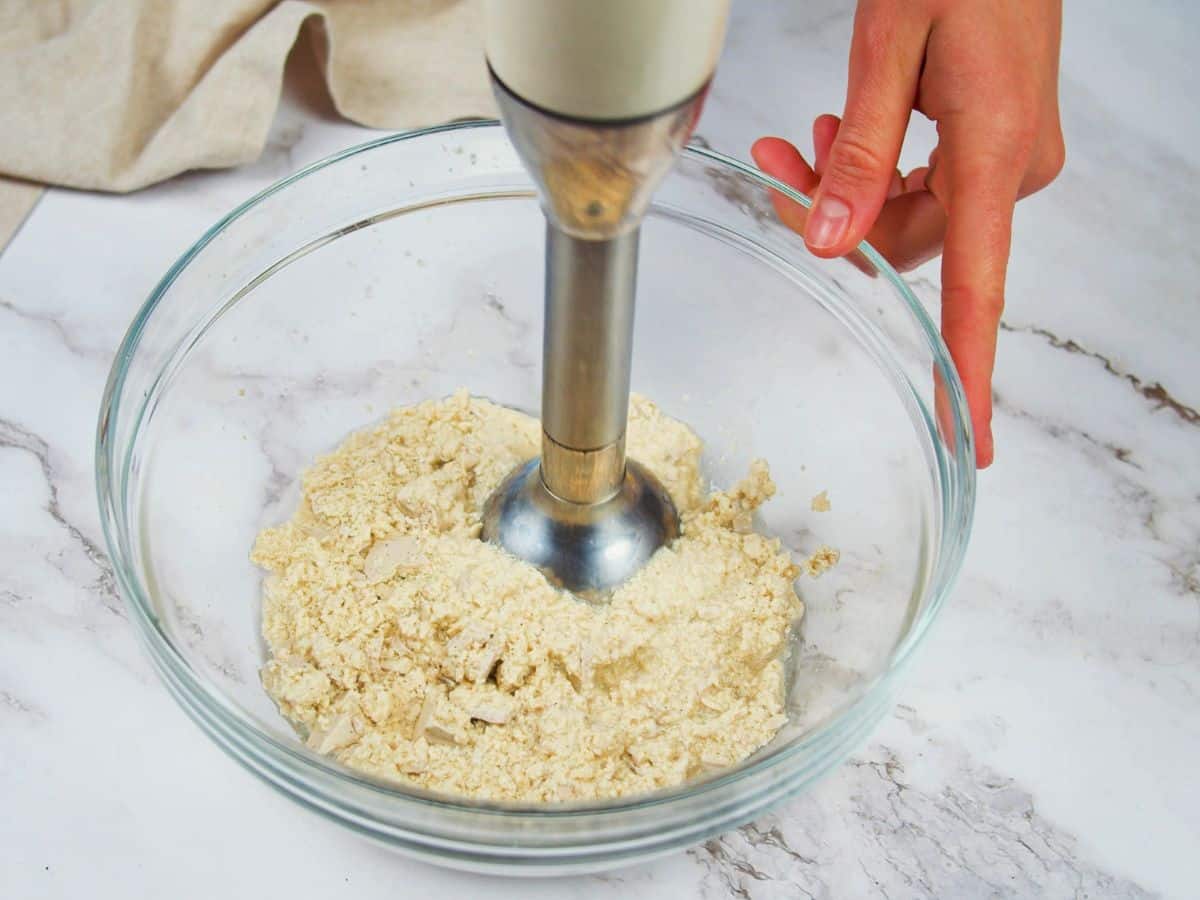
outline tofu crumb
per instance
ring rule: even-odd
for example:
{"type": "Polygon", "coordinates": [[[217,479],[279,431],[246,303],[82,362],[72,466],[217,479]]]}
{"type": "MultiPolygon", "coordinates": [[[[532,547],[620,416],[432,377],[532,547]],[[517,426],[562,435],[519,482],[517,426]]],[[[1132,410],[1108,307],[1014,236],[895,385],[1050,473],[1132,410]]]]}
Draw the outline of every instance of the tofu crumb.
{"type": "Polygon", "coordinates": [[[812,498],[811,505],[812,512],[827,512],[831,510],[831,504],[828,498],[827,491],[823,490],[812,498]]]}
{"type": "Polygon", "coordinates": [[[482,504],[505,476],[539,450],[540,426],[535,419],[460,392],[447,399],[396,409],[382,424],[351,436],[333,453],[318,459],[302,477],[302,500],[290,521],[259,534],[251,558],[264,569],[262,629],[270,653],[261,680],[274,702],[314,749],[373,776],[447,793],[486,799],[550,803],[611,798],[653,791],[736,764],[770,741],[784,721],[784,654],[790,629],[804,611],[793,584],[802,571],[815,576],[837,560],[837,552],[825,547],[799,565],[777,541],[754,531],[755,512],[775,491],[766,462],[754,461],[747,478],[727,491],[705,492],[700,475],[701,442],[692,431],[640,396],[630,400],[629,452],[660,478],[681,513],[681,536],[601,604],[588,603],[552,586],[536,568],[479,539],[482,504]]]}
{"type": "Polygon", "coordinates": [[[804,564],[805,571],[811,578],[818,578],[827,570],[837,565],[840,559],[840,551],[822,544],[817,550],[804,564]]]}

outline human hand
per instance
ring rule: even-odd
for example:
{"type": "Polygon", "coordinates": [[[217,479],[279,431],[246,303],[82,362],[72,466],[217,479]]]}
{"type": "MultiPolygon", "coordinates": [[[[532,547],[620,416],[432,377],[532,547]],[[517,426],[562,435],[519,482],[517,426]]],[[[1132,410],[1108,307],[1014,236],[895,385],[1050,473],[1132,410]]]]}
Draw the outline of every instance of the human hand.
{"type": "Polygon", "coordinates": [[[760,138],[751,151],[761,169],[815,198],[811,213],[780,195],[775,203],[782,220],[804,236],[811,253],[828,258],[849,254],[866,238],[895,266],[904,271],[942,252],[942,333],[963,382],[976,438],[976,465],[986,468],[993,460],[991,386],[1015,201],[1048,185],[1063,168],[1064,155],[1057,96],[1061,1],[1053,0],[859,0],[850,52],[847,98],[843,116],[822,115],[813,123],[814,164],[811,168],[793,144],[779,138],[760,138]],[[926,165],[903,176],[896,168],[911,109],[937,122],[938,142],[926,165]]]}

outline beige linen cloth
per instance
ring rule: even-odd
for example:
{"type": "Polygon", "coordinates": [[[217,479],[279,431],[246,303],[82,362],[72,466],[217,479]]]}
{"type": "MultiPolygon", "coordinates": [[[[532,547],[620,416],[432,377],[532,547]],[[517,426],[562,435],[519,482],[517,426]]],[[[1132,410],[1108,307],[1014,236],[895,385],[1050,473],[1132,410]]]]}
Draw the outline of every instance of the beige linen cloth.
{"type": "MultiPolygon", "coordinates": [[[[462,117],[494,115],[482,53],[481,14],[477,0],[43,0],[0,0],[0,174],[24,181],[117,192],[132,191],[189,169],[229,167],[254,160],[263,148],[279,97],[286,56],[299,39],[311,40],[334,104],[341,115],[367,126],[393,129],[417,127],[462,117]]],[[[23,215],[37,189],[12,181],[0,188],[0,224],[23,215]]]]}

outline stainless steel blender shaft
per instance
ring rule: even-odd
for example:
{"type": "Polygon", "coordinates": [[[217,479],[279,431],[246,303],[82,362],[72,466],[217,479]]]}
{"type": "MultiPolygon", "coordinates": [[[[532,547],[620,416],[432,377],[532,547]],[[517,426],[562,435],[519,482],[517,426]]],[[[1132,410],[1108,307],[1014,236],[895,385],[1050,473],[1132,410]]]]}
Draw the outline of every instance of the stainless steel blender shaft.
{"type": "Polygon", "coordinates": [[[483,510],[482,537],[541,567],[571,591],[602,591],[622,583],[679,532],[678,515],[665,488],[646,469],[626,459],[625,450],[640,225],[656,186],[669,170],[697,120],[705,89],[666,111],[619,121],[591,121],[551,113],[514,96],[493,74],[493,84],[506,130],[537,186],[547,222],[541,456],[517,469],[494,493],[483,510]]]}
{"type": "Polygon", "coordinates": [[[675,107],[647,116],[614,122],[581,120],[541,110],[514,95],[493,75],[493,85],[506,128],[518,152],[538,186],[547,221],[544,354],[542,416],[544,435],[543,479],[557,496],[576,503],[600,502],[617,491],[624,471],[624,435],[629,391],[633,317],[640,223],[656,186],[670,168],[699,117],[706,87],[675,107]]]}
{"type": "Polygon", "coordinates": [[[546,237],[545,316],[543,354],[542,417],[543,436],[542,477],[550,492],[572,503],[594,503],[606,500],[618,492],[625,472],[625,436],[630,383],[635,289],[639,231],[635,228],[608,240],[589,240],[570,236],[549,222],[546,237]]]}

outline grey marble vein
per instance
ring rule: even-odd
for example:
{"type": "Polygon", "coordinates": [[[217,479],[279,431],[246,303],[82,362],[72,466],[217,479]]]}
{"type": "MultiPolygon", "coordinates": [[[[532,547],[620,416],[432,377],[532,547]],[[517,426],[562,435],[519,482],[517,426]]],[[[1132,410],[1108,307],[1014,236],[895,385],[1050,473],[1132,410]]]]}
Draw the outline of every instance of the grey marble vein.
{"type": "MultiPolygon", "coordinates": [[[[44,479],[48,498],[44,509],[69,537],[71,542],[84,556],[94,571],[94,578],[84,586],[97,598],[105,610],[123,619],[125,611],[116,592],[115,577],[107,557],[100,547],[63,513],[59,500],[59,491],[50,449],[45,440],[13,422],[0,419],[0,448],[9,448],[27,453],[35,459],[44,479]]],[[[51,558],[51,565],[58,565],[51,558]]]]}
{"type": "Polygon", "coordinates": [[[1077,838],[1043,817],[1030,793],[1012,778],[974,762],[964,748],[954,744],[921,740],[928,728],[910,706],[897,719],[906,722],[909,732],[901,748],[876,743],[852,760],[836,779],[843,783],[849,817],[831,834],[826,834],[828,791],[794,803],[786,818],[773,816],[710,841],[688,853],[702,869],[704,895],[752,900],[788,897],[830,898],[839,896],[1005,898],[1038,896],[1144,898],[1155,894],[1081,855],[1077,838]],[[905,759],[913,759],[923,773],[910,778],[905,759]],[[838,873],[836,882],[828,881],[829,872],[838,873]]]}
{"type": "Polygon", "coordinates": [[[49,330],[68,352],[81,358],[107,363],[111,358],[111,353],[79,342],[76,336],[63,322],[61,317],[46,313],[33,312],[19,307],[11,301],[0,298],[0,307],[11,315],[25,321],[37,324],[49,330]]]}
{"type": "Polygon", "coordinates": [[[1200,411],[1179,401],[1159,382],[1148,383],[1136,374],[1122,370],[1103,354],[1086,348],[1071,338],[1061,338],[1048,329],[1033,325],[1017,326],[1001,321],[1001,330],[1010,333],[1021,333],[1035,335],[1045,340],[1050,346],[1069,353],[1081,355],[1100,362],[1105,372],[1126,382],[1141,396],[1152,403],[1155,410],[1168,409],[1184,423],[1193,426],[1200,426],[1200,411]]]}
{"type": "Polygon", "coordinates": [[[29,722],[34,722],[45,719],[45,713],[31,702],[24,700],[8,690],[0,690],[0,713],[6,712],[14,715],[19,719],[29,722]]]}
{"type": "Polygon", "coordinates": [[[1143,468],[1133,457],[1133,450],[1096,437],[1084,429],[1057,422],[1046,421],[1009,401],[1007,395],[993,391],[993,405],[995,410],[1014,418],[1021,419],[1031,422],[1051,437],[1057,439],[1075,437],[1106,455],[1119,462],[1138,468],[1143,468]]]}

